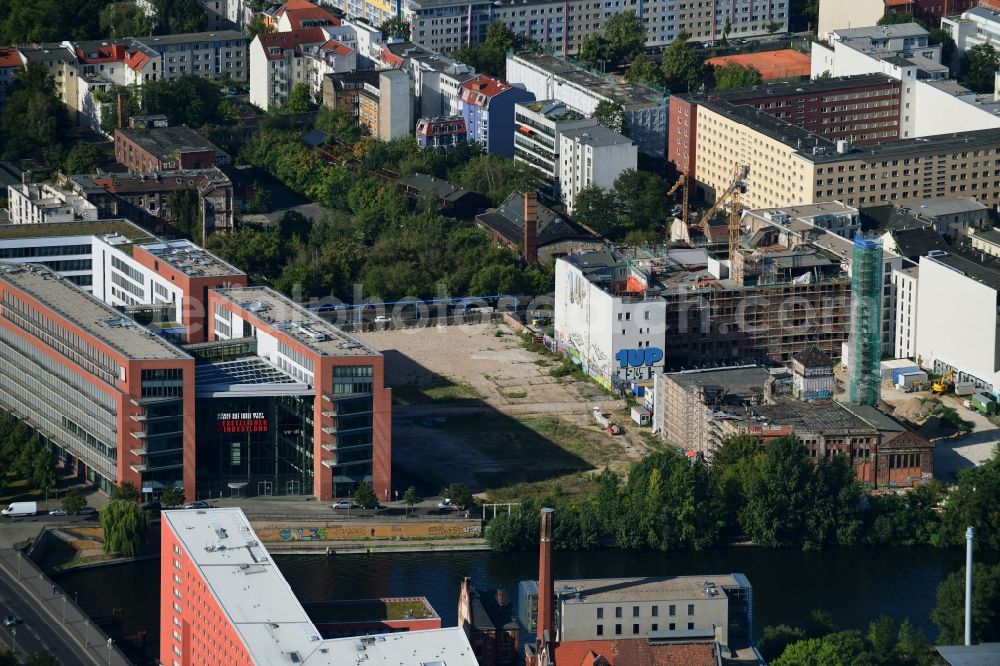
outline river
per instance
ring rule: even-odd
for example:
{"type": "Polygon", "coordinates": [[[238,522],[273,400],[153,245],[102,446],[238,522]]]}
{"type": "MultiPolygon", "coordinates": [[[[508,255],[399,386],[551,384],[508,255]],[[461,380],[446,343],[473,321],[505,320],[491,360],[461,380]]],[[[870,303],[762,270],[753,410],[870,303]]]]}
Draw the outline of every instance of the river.
{"type": "MultiPolygon", "coordinates": [[[[556,578],[689,575],[738,572],[746,573],[754,589],[754,631],[756,636],[764,626],[776,624],[803,625],[811,609],[828,610],[840,627],[861,629],[883,612],[899,620],[907,616],[933,640],[938,633],[930,619],[938,583],[964,564],[964,552],[958,549],[888,548],[833,548],[817,552],[739,548],[661,553],[609,551],[556,553],[553,566],[556,578]]],[[[304,600],[341,599],[425,595],[448,627],[456,624],[458,584],[468,574],[481,590],[503,585],[511,598],[516,598],[516,582],[537,576],[537,553],[498,554],[476,551],[333,556],[283,556],[274,558],[298,596],[304,600]]],[[[71,593],[79,592],[79,604],[112,633],[128,638],[144,628],[147,632],[147,658],[155,658],[159,596],[157,560],[70,572],[57,580],[71,593]],[[123,610],[124,619],[119,627],[111,618],[115,608],[123,610]]],[[[133,648],[137,662],[140,650],[133,648]]]]}

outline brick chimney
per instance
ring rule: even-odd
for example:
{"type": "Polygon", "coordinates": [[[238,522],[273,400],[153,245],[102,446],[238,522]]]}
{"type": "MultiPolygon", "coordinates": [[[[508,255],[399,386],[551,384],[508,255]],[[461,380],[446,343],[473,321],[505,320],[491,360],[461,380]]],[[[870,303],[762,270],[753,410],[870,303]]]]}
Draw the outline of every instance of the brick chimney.
{"type": "Polygon", "coordinates": [[[23,185],[28,185],[32,183],[32,173],[30,169],[24,169],[21,174],[21,181],[23,185]]]}
{"type": "Polygon", "coordinates": [[[554,510],[550,508],[542,508],[540,514],[540,541],[538,585],[537,642],[540,648],[544,645],[549,646],[554,641],[554,584],[551,565],[553,532],[553,518],[554,510]]]}
{"type": "Polygon", "coordinates": [[[507,603],[507,599],[505,591],[502,587],[498,587],[496,591],[496,600],[498,607],[502,609],[507,603]]]}
{"type": "Polygon", "coordinates": [[[118,92],[116,99],[116,127],[120,129],[125,127],[127,123],[126,103],[127,95],[123,92],[118,92]]]}
{"type": "Polygon", "coordinates": [[[524,192],[524,209],[523,214],[524,218],[523,241],[523,256],[526,261],[531,262],[537,261],[537,215],[538,197],[536,192],[524,192]]]}

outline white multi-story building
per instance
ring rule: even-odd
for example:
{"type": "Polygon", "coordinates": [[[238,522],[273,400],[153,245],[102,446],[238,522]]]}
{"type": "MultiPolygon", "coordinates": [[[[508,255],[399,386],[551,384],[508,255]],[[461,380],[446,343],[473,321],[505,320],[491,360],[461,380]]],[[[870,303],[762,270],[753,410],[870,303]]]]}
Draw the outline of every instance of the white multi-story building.
{"type": "MultiPolygon", "coordinates": [[[[678,3],[673,0],[651,0],[647,2],[610,4],[545,0],[502,0],[498,2],[481,0],[404,0],[401,13],[411,24],[411,38],[415,43],[439,51],[450,52],[464,45],[475,45],[484,40],[489,23],[499,21],[516,33],[567,53],[577,53],[586,37],[603,33],[604,22],[616,14],[633,10],[645,26],[648,46],[667,45],[683,32],[698,41],[720,39],[728,22],[730,38],[766,34],[772,21],[783,32],[788,26],[788,0],[723,0],[678,3]]],[[[359,0],[368,4],[384,0],[359,0]]]]}
{"type": "MultiPolygon", "coordinates": [[[[320,54],[331,53],[332,67],[336,67],[339,59],[340,67],[344,67],[344,58],[350,59],[350,54],[336,55],[346,47],[330,38],[324,29],[316,27],[286,32],[262,33],[257,35],[250,46],[250,102],[265,110],[283,105],[297,84],[306,84],[315,95],[322,91],[322,74],[316,76],[314,71],[327,61],[320,54]]],[[[334,69],[323,74],[343,70],[334,69]]]]}
{"type": "Polygon", "coordinates": [[[990,44],[994,46],[1000,42],[1000,13],[988,7],[973,7],[964,12],[960,16],[942,17],[941,22],[941,28],[955,41],[955,63],[959,62],[968,50],[975,46],[983,44],[990,44]]]}
{"type": "Polygon", "coordinates": [[[354,48],[358,51],[359,67],[373,68],[380,58],[384,41],[381,30],[374,25],[370,25],[362,21],[354,20],[344,20],[341,28],[353,30],[354,36],[354,48]]]}
{"type": "Polygon", "coordinates": [[[886,13],[886,0],[852,0],[848,2],[842,2],[838,0],[821,0],[819,4],[818,23],[817,29],[820,39],[828,40],[832,31],[875,26],[886,13]]]}
{"type": "Polygon", "coordinates": [[[892,271],[892,283],[895,300],[895,331],[893,351],[895,358],[906,359],[915,359],[917,316],[917,300],[919,267],[915,265],[897,268],[892,271]]]}
{"type": "Polygon", "coordinates": [[[567,130],[560,133],[559,169],[560,197],[571,215],[573,211],[576,197],[583,189],[590,187],[610,188],[621,173],[627,170],[637,168],[638,151],[636,145],[628,137],[599,125],[567,130]]]}
{"type": "Polygon", "coordinates": [[[559,160],[560,142],[560,132],[583,127],[592,127],[598,124],[596,120],[558,100],[542,100],[516,104],[514,111],[514,159],[523,162],[539,172],[552,186],[550,194],[555,197],[559,197],[560,164],[559,160]]]}
{"type": "Polygon", "coordinates": [[[30,224],[71,222],[75,220],[96,220],[98,216],[97,207],[79,195],[61,190],[48,184],[32,184],[8,185],[7,193],[10,223],[15,224],[30,224]]]}
{"type": "Polygon", "coordinates": [[[1000,262],[977,253],[967,255],[963,253],[938,251],[921,258],[919,264],[919,286],[917,290],[915,357],[923,367],[938,372],[954,369],[956,381],[973,381],[981,388],[996,395],[1000,389],[1000,285],[1000,262]]]}
{"type": "Polygon", "coordinates": [[[610,103],[623,109],[626,130],[640,152],[653,156],[665,156],[669,116],[666,97],[653,89],[634,83],[624,83],[603,78],[569,61],[549,54],[524,52],[517,54],[508,54],[506,68],[507,80],[513,84],[521,84],[538,99],[557,99],[589,116],[593,115],[601,101],[610,103]]]}
{"type": "Polygon", "coordinates": [[[246,36],[237,31],[225,30],[217,32],[205,32],[145,37],[132,40],[132,67],[136,72],[136,83],[151,80],[171,80],[186,76],[217,79],[227,76],[236,81],[247,81],[249,77],[249,67],[246,36]]]}
{"type": "Polygon", "coordinates": [[[442,117],[462,115],[462,84],[476,77],[475,68],[430,50],[396,38],[392,38],[382,46],[379,64],[384,67],[406,70],[411,78],[415,102],[414,117],[442,117]]]}

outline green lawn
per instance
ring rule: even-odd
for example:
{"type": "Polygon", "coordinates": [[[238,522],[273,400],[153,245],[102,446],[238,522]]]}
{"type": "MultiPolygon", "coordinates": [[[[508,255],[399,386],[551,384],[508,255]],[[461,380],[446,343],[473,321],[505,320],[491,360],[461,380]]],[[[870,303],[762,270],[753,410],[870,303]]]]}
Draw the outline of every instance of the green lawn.
{"type": "Polygon", "coordinates": [[[45,495],[44,491],[29,487],[27,480],[18,478],[9,475],[2,490],[0,490],[0,505],[6,507],[9,503],[17,501],[33,501],[41,502],[45,500],[45,495]]]}
{"type": "Polygon", "coordinates": [[[471,401],[481,399],[482,395],[472,386],[463,382],[457,382],[444,377],[442,380],[433,384],[423,385],[404,385],[392,386],[394,404],[403,405],[412,405],[471,401]]]}
{"type": "Polygon", "coordinates": [[[430,611],[422,601],[416,600],[385,601],[377,600],[348,600],[309,604],[305,606],[308,616],[315,622],[321,623],[332,622],[360,622],[384,620],[399,620],[411,618],[419,619],[432,616],[430,611]]]}

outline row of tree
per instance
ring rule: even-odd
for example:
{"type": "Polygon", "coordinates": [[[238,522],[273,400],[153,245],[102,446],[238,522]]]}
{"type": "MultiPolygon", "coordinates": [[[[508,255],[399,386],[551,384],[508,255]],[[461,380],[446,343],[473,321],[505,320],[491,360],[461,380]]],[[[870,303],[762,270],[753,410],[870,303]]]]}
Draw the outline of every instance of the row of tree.
{"type": "MultiPolygon", "coordinates": [[[[984,464],[959,472],[956,486],[949,494],[939,483],[926,484],[904,494],[872,496],[857,483],[850,462],[842,456],[814,462],[794,437],[779,438],[764,447],[757,437],[741,436],[726,438],[709,463],[691,462],[673,449],[652,454],[631,467],[626,482],[607,469],[598,476],[592,493],[571,503],[553,495],[542,502],[556,506],[556,545],[565,549],[591,549],[609,545],[620,548],[669,550],[685,548],[701,549],[721,543],[748,540],[759,546],[816,549],[832,545],[955,545],[963,543],[966,525],[974,525],[981,534],[976,543],[982,549],[1000,550],[1000,515],[994,508],[1000,504],[1000,446],[984,464]]],[[[530,549],[537,543],[536,513],[533,506],[491,522],[485,535],[492,548],[499,551],[530,549]]]]}
{"type": "Polygon", "coordinates": [[[0,492],[4,489],[12,476],[26,480],[32,488],[44,491],[52,490],[58,483],[57,463],[51,450],[43,444],[38,434],[20,420],[5,412],[0,412],[0,492]]]}
{"type": "Polygon", "coordinates": [[[135,3],[118,0],[76,0],[69,2],[62,0],[0,0],[0,40],[7,44],[20,44],[36,42],[60,42],[64,40],[84,40],[198,32],[205,29],[207,17],[204,4],[198,0],[151,0],[154,15],[148,18],[135,3]]]}

